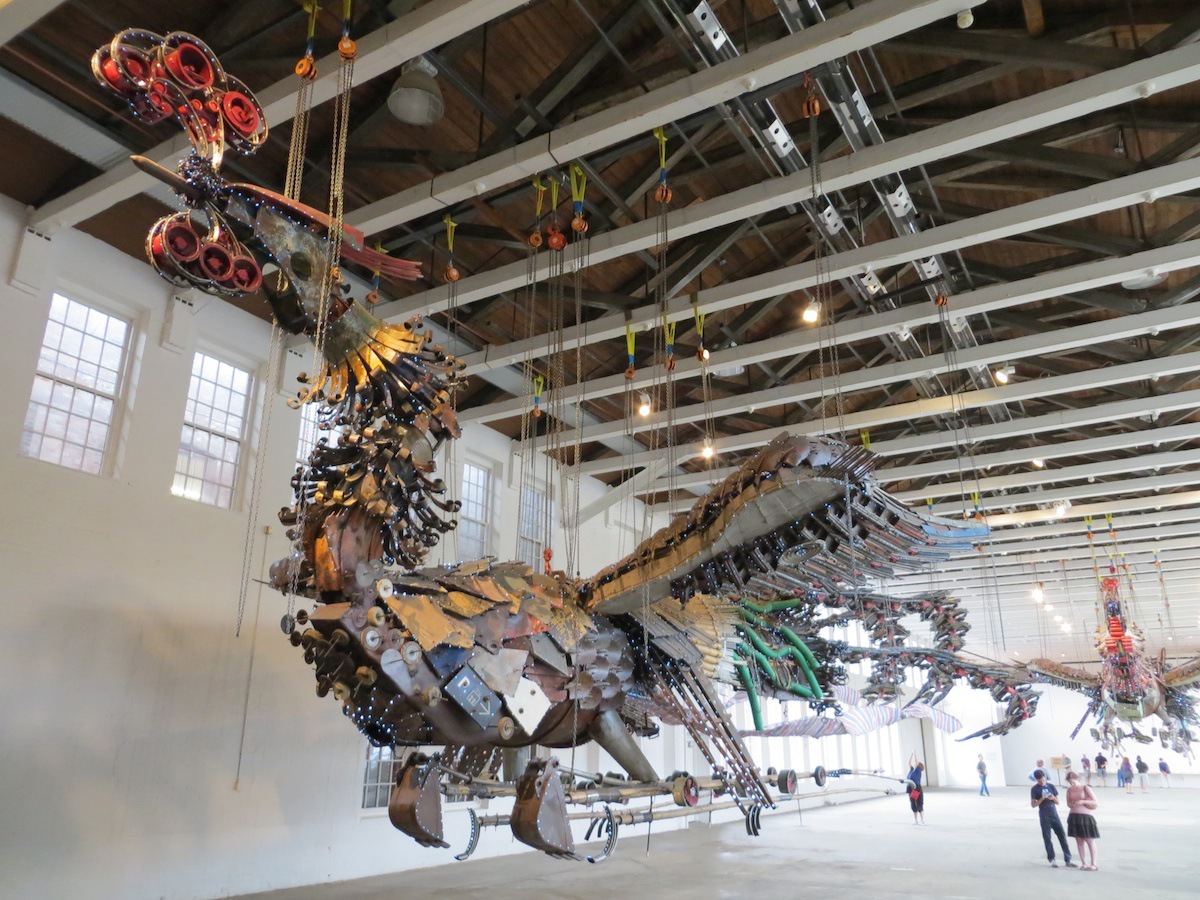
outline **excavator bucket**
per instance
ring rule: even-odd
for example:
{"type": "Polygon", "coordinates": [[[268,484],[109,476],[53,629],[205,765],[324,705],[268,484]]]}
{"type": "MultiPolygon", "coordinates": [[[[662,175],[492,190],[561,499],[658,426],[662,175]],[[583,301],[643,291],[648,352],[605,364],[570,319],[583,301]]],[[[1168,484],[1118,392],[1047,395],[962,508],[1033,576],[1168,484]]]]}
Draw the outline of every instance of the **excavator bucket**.
{"type": "Polygon", "coordinates": [[[389,818],[394,827],[413,838],[421,845],[445,848],[450,846],[443,839],[441,796],[437,769],[423,761],[410,761],[401,770],[390,798],[388,809],[389,818]]]}
{"type": "Polygon", "coordinates": [[[511,825],[515,838],[534,848],[555,856],[575,857],[575,847],[566,810],[566,803],[556,757],[548,760],[532,759],[516,787],[517,798],[511,816],[511,825]]]}

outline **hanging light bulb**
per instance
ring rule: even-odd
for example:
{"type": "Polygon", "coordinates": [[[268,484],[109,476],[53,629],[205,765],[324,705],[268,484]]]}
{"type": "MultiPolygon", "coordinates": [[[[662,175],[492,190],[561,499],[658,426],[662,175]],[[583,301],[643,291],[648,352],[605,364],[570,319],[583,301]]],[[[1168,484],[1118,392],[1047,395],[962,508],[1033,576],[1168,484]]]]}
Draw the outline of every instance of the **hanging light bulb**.
{"type": "Polygon", "coordinates": [[[1057,501],[1053,508],[1056,517],[1060,517],[1064,516],[1067,509],[1067,504],[1063,501],[1057,501]]]}
{"type": "Polygon", "coordinates": [[[1054,607],[1054,606],[1048,603],[1047,603],[1044,608],[1047,612],[1049,612],[1053,611],[1054,607]]]}
{"type": "Polygon", "coordinates": [[[1064,622],[1063,621],[1063,617],[1060,615],[1055,615],[1054,618],[1055,622],[1060,623],[1064,622]]]}
{"type": "Polygon", "coordinates": [[[1063,631],[1069,633],[1072,629],[1072,625],[1068,622],[1064,622],[1061,626],[1063,631]]]}
{"type": "Polygon", "coordinates": [[[638,414],[644,418],[649,416],[652,408],[649,396],[643,392],[639,392],[639,396],[640,402],[638,408],[638,414]]]}
{"type": "Polygon", "coordinates": [[[820,314],[820,307],[816,300],[811,300],[802,312],[802,319],[805,324],[814,324],[819,320],[820,314]]]}
{"type": "Polygon", "coordinates": [[[1011,376],[1015,374],[1015,366],[1008,365],[997,368],[993,373],[994,380],[999,384],[1005,384],[1009,383],[1011,376]]]}
{"type": "Polygon", "coordinates": [[[1044,601],[1044,596],[1043,583],[1039,582],[1031,591],[1031,596],[1035,602],[1040,603],[1044,601]]]}
{"type": "Polygon", "coordinates": [[[715,452],[711,439],[706,438],[703,443],[701,450],[701,454],[704,459],[710,459],[714,456],[715,452]]]}
{"type": "Polygon", "coordinates": [[[1044,458],[1036,457],[1031,460],[1031,464],[1036,468],[1040,469],[1044,468],[1046,464],[1044,458]]]}

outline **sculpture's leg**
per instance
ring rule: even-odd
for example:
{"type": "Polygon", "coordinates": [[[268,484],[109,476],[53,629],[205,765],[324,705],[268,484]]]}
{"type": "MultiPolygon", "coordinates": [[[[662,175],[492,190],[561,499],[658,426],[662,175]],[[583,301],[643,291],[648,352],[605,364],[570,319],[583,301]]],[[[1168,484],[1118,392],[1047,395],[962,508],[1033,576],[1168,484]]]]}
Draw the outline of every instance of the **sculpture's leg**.
{"type": "Polygon", "coordinates": [[[601,713],[589,729],[588,734],[594,740],[620,764],[633,780],[640,782],[656,782],[661,780],[626,727],[618,712],[614,710],[608,710],[601,713]]]}

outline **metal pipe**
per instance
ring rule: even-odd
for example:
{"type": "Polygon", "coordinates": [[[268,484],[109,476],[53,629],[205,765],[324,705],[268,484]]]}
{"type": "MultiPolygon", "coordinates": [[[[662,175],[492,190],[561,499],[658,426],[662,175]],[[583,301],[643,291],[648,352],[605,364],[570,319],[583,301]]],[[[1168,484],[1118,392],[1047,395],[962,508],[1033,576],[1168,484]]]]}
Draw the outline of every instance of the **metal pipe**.
{"type": "Polygon", "coordinates": [[[601,713],[590,727],[588,733],[599,745],[615,759],[634,780],[645,783],[661,781],[659,777],[624,724],[618,712],[614,710],[608,710],[601,713]]]}

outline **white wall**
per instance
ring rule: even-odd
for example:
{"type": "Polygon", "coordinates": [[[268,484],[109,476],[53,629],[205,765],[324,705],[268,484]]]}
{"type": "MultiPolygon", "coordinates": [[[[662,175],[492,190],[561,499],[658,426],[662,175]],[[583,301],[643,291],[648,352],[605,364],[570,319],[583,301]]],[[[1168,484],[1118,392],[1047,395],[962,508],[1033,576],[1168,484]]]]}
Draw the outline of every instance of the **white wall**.
{"type": "MultiPolygon", "coordinates": [[[[1089,735],[1096,721],[1090,717],[1073,741],[1069,737],[1087,709],[1087,701],[1082,694],[1052,685],[1042,685],[1037,688],[1042,693],[1036,716],[1001,738],[1006,762],[1005,775],[1010,785],[1026,785],[1028,776],[1039,758],[1050,764],[1051,757],[1067,755],[1073,760],[1074,768],[1079,769],[1078,761],[1085,754],[1094,759],[1100,744],[1089,735]]],[[[1123,753],[1119,755],[1110,750],[1103,753],[1110,761],[1108,766],[1110,786],[1115,784],[1115,774],[1122,754],[1134,760],[1138,754],[1150,763],[1153,783],[1157,781],[1157,763],[1160,756],[1166,760],[1173,774],[1172,784],[1199,786],[1200,766],[1178,754],[1163,749],[1156,738],[1151,744],[1140,744],[1132,740],[1123,741],[1123,753]]],[[[1147,734],[1160,722],[1156,715],[1138,724],[1138,731],[1147,734]]]]}

